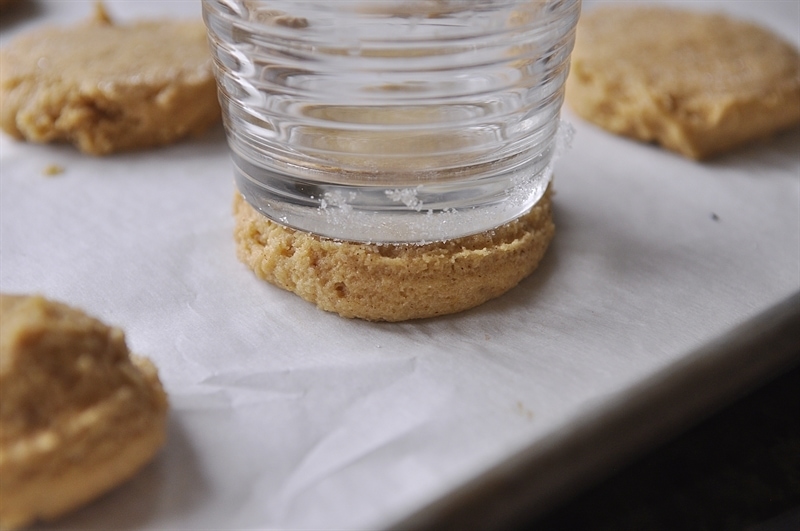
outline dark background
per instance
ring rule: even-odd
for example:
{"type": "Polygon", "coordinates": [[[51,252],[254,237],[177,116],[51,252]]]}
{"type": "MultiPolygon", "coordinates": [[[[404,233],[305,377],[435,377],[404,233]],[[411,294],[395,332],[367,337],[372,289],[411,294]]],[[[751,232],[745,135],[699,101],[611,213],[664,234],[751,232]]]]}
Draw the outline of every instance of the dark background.
{"type": "Polygon", "coordinates": [[[542,517],[522,521],[519,527],[539,531],[574,530],[701,530],[800,531],[800,366],[797,366],[629,465],[613,472],[609,478],[542,517]]]}

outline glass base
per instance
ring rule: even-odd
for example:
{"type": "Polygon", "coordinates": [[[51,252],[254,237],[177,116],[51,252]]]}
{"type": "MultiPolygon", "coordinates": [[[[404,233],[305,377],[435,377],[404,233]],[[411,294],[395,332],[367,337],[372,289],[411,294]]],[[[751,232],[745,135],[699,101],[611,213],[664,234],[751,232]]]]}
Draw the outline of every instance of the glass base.
{"type": "Polygon", "coordinates": [[[235,178],[239,190],[250,204],[265,216],[280,224],[333,239],[370,243],[422,243],[447,240],[491,230],[524,214],[543,196],[552,176],[551,164],[539,165],[532,162],[497,175],[475,179],[466,184],[462,181],[436,181],[405,188],[397,188],[380,185],[348,184],[314,181],[275,173],[248,162],[234,151],[233,156],[235,178]]]}

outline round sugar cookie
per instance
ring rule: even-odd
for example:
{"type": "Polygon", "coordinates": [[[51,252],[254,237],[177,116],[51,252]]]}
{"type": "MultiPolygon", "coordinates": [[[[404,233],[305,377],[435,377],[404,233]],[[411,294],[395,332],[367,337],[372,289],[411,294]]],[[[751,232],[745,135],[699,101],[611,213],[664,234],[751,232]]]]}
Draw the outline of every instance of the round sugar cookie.
{"type": "Polygon", "coordinates": [[[349,318],[392,322],[431,317],[467,310],[505,293],[536,269],[554,235],[551,207],[551,192],[550,191],[525,215],[491,231],[447,241],[422,244],[365,244],[330,240],[282,226],[266,218],[237,193],[234,201],[235,237],[238,258],[251,268],[259,278],[292,292],[322,309],[349,318]]]}
{"type": "Polygon", "coordinates": [[[108,326],[74,308],[36,296],[0,295],[0,529],[11,530],[25,526],[39,519],[51,520],[87,502],[128,478],[150,460],[164,443],[167,400],[153,364],[145,358],[130,357],[122,331],[108,326]]]}
{"type": "Polygon", "coordinates": [[[627,4],[600,7],[585,13],[579,23],[566,91],[566,101],[578,115],[609,131],[647,142],[654,142],[692,159],[705,159],[800,124],[800,56],[795,48],[769,31],[748,22],[734,20],[724,15],[685,11],[661,6],[635,6],[627,4]]]}
{"type": "Polygon", "coordinates": [[[179,21],[175,20],[141,21],[127,25],[113,24],[101,8],[94,20],[66,28],[50,27],[34,30],[12,42],[0,52],[0,127],[14,137],[34,142],[70,142],[86,153],[96,155],[161,146],[203,132],[221,118],[204,24],[201,20],[179,21]]]}

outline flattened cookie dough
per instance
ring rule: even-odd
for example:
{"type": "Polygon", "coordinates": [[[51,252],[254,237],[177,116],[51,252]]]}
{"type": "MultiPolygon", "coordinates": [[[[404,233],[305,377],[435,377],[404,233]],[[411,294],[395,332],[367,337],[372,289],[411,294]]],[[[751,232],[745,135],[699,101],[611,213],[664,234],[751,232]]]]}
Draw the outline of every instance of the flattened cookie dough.
{"type": "Polygon", "coordinates": [[[466,310],[505,293],[536,269],[554,235],[555,228],[552,221],[550,191],[525,215],[492,231],[449,241],[417,245],[373,245],[334,241],[290,229],[273,222],[258,212],[237,193],[234,203],[236,254],[260,278],[296,294],[324,310],[337,313],[344,317],[378,321],[399,321],[437,316],[466,310]]]}
{"type": "Polygon", "coordinates": [[[765,29],[718,14],[683,11],[662,7],[634,7],[629,4],[601,7],[584,14],[579,24],[566,91],[567,102],[578,115],[612,132],[660,145],[693,159],[703,159],[725,152],[750,141],[767,136],[800,123],[800,57],[796,49],[765,29]]]}
{"type": "Polygon", "coordinates": [[[37,296],[0,295],[0,528],[7,530],[20,528],[38,519],[51,520],[87,502],[131,476],[153,457],[164,441],[167,400],[154,367],[147,359],[129,356],[122,331],[108,326],[78,310],[37,296]]]}
{"type": "Polygon", "coordinates": [[[112,24],[104,11],[99,9],[95,20],[67,28],[44,28],[21,37],[6,47],[0,55],[0,127],[14,137],[35,142],[72,142],[83,152],[96,155],[147,148],[168,144],[184,137],[200,134],[221,118],[204,24],[201,20],[181,21],[174,20],[142,21],[128,25],[112,24]]]}

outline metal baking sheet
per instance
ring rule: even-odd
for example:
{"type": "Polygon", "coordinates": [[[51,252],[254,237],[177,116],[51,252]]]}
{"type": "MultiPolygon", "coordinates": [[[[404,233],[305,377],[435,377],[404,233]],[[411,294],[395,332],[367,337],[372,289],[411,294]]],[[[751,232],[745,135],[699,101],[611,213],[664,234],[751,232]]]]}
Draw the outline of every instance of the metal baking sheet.
{"type": "MultiPolygon", "coordinates": [[[[506,295],[459,315],[401,324],[366,323],[322,312],[297,297],[257,280],[235,257],[231,203],[234,193],[231,166],[221,126],[199,139],[156,150],[98,158],[82,155],[69,146],[31,145],[0,135],[0,290],[41,294],[69,303],[125,330],[131,349],[154,360],[171,399],[168,443],[158,457],[130,482],[48,528],[116,529],[374,529],[403,524],[425,528],[459,512],[466,502],[487,499],[509,481],[509,462],[552,472],[513,479],[529,487],[548,486],[544,478],[572,478],[548,487],[558,492],[598,471],[611,454],[620,459],[670,430],[652,429],[643,437],[630,419],[661,415],[675,396],[672,426],[794,361],[781,349],[766,349],[758,369],[738,371],[737,348],[707,349],[723,338],[738,344],[749,339],[730,334],[768,311],[796,314],[796,302],[783,303],[800,288],[800,133],[797,129],[704,164],[602,132],[564,110],[564,117],[577,131],[570,151],[557,163],[554,202],[557,235],[538,271],[506,295]],[[720,392],[697,393],[697,403],[679,399],[683,389],[715,389],[720,392]],[[575,445],[597,449],[581,453],[585,465],[575,466],[575,445]],[[65,168],[61,175],[44,175],[51,164],[65,168]],[[625,452],[611,451],[625,440],[625,452]]],[[[800,13],[795,2],[683,2],[685,8],[723,10],[762,23],[800,47],[800,13]]],[[[77,22],[91,14],[93,2],[37,1],[1,18],[0,46],[22,32],[45,24],[77,22]]],[[[122,21],[145,17],[200,17],[199,1],[107,2],[110,13],[122,21]]],[[[542,508],[549,498],[534,497],[542,508]]]]}

